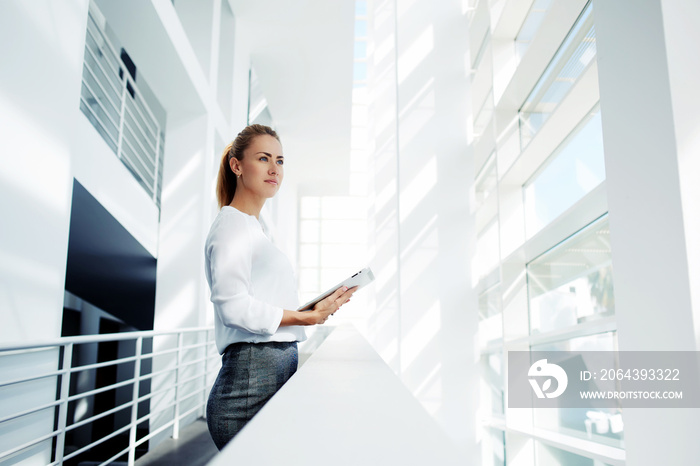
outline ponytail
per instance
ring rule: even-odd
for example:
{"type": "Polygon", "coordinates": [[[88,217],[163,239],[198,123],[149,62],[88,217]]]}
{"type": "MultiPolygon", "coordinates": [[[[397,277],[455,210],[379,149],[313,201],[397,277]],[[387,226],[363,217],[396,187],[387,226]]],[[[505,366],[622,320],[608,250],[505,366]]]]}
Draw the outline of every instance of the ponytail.
{"type": "Polygon", "coordinates": [[[221,161],[217,181],[216,192],[219,209],[220,208],[231,203],[236,190],[237,180],[236,176],[230,167],[230,154],[233,145],[233,141],[224,150],[221,161]]]}

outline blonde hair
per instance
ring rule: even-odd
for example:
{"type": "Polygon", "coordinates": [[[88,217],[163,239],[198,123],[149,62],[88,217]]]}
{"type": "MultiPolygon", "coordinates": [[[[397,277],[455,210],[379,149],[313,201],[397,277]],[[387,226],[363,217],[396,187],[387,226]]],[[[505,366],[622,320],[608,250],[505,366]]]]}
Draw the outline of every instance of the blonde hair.
{"type": "Polygon", "coordinates": [[[234,157],[240,161],[243,160],[244,152],[256,137],[264,135],[269,135],[281,142],[277,133],[271,128],[267,126],[259,124],[252,124],[243,129],[231,143],[227,145],[223,152],[218,175],[216,191],[219,208],[230,204],[234,196],[237,184],[237,178],[230,166],[230,160],[234,157]]]}

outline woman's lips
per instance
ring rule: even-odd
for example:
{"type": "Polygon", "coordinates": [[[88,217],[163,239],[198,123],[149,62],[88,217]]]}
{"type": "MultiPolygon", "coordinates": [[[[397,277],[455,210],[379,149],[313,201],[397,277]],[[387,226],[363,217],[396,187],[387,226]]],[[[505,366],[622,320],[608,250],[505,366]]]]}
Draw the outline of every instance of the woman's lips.
{"type": "Polygon", "coordinates": [[[278,182],[275,180],[266,180],[265,182],[270,184],[277,185],[278,185],[278,182]]]}

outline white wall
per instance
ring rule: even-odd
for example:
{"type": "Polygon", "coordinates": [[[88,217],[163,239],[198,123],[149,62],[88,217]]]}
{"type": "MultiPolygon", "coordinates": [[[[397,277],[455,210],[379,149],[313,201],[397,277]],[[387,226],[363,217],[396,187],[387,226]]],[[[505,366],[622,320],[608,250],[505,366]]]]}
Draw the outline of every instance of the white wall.
{"type": "Polygon", "coordinates": [[[475,337],[477,326],[476,298],[470,288],[469,264],[474,242],[473,219],[469,211],[470,186],[474,178],[473,163],[467,144],[468,79],[466,68],[468,56],[467,23],[458,3],[418,1],[410,2],[377,1],[374,5],[373,44],[369,80],[371,127],[374,149],[374,207],[373,218],[376,283],[376,311],[368,327],[372,343],[426,408],[471,459],[476,452],[474,423],[477,380],[475,337]]]}
{"type": "MultiPolygon", "coordinates": [[[[604,136],[613,264],[615,272],[615,296],[619,350],[697,350],[697,310],[698,222],[696,188],[698,174],[697,153],[697,110],[694,105],[700,94],[689,82],[696,82],[700,74],[694,54],[693,25],[700,17],[699,9],[659,0],[644,2],[624,1],[595,3],[595,12],[604,136]]],[[[686,435],[699,429],[698,409],[637,409],[625,411],[625,440],[628,464],[685,464],[695,461],[700,453],[700,444],[685,441],[686,435]],[[658,429],[661,424],[668,427],[662,445],[658,429]]]]}

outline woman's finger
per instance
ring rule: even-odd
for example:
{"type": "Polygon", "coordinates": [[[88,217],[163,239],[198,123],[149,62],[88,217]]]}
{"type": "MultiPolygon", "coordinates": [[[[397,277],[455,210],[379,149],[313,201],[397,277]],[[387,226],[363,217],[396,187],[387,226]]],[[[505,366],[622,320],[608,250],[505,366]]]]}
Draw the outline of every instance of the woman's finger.
{"type": "Polygon", "coordinates": [[[335,301],[345,293],[349,290],[344,286],[339,288],[326,298],[325,299],[330,303],[334,302],[335,301]]]}

